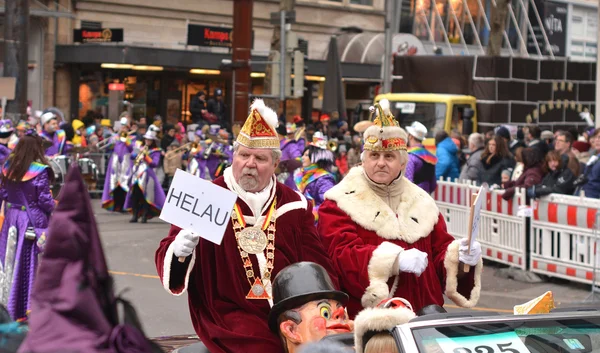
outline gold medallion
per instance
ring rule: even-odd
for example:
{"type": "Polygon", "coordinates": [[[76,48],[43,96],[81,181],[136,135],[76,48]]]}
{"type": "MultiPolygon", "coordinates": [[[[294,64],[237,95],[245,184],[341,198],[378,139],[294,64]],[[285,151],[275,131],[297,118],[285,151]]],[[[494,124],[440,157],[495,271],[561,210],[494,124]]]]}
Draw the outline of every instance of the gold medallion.
{"type": "Polygon", "coordinates": [[[250,254],[258,254],[263,252],[266,247],[268,242],[267,237],[263,230],[257,227],[247,227],[240,232],[238,236],[238,242],[241,249],[246,252],[250,254]]]}

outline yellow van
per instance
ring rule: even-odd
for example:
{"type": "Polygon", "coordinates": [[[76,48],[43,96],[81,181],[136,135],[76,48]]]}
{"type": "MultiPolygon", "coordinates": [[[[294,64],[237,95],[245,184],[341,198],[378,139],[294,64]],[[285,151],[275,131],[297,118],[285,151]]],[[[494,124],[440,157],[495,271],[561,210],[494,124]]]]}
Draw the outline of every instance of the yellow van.
{"type": "Polygon", "coordinates": [[[389,93],[375,96],[375,103],[382,99],[388,99],[390,102],[390,107],[392,112],[403,128],[410,125],[415,121],[421,122],[428,130],[427,139],[423,142],[427,149],[435,150],[435,144],[433,139],[436,133],[441,130],[445,130],[449,135],[452,130],[457,130],[463,134],[463,115],[465,107],[471,110],[468,114],[473,114],[471,119],[472,125],[467,129],[473,131],[464,131],[467,135],[477,130],[476,97],[465,95],[417,93],[389,93]]]}

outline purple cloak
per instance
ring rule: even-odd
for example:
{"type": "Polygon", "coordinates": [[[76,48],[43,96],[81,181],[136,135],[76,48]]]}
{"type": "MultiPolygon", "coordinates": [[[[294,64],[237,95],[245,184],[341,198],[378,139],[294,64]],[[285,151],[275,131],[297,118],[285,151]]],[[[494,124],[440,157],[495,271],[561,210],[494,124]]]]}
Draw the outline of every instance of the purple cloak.
{"type": "Polygon", "coordinates": [[[133,141],[128,138],[125,142],[118,140],[114,145],[114,150],[110,157],[106,172],[104,187],[102,197],[102,207],[105,209],[110,211],[123,209],[124,205],[116,205],[114,194],[117,188],[122,189],[126,194],[129,190],[129,180],[131,176],[131,164],[132,162],[130,156],[133,150],[133,141]]]}
{"type": "Polygon", "coordinates": [[[134,162],[137,156],[135,152],[131,155],[132,165],[131,181],[129,185],[130,189],[125,200],[125,210],[133,213],[132,189],[137,184],[144,195],[145,200],[149,206],[147,217],[149,219],[159,215],[162,209],[166,196],[153,168],[159,167],[161,156],[161,149],[154,149],[136,166],[134,162]]]}
{"type": "MultiPolygon", "coordinates": [[[[39,229],[47,229],[49,217],[56,206],[50,190],[49,177],[51,170],[48,166],[33,162],[31,167],[21,182],[15,183],[9,183],[0,187],[0,199],[5,205],[5,218],[0,235],[0,260],[2,266],[0,276],[0,302],[6,306],[11,316],[14,320],[25,318],[30,308],[30,299],[38,264],[38,256],[41,251],[37,240],[46,234],[36,234],[36,240],[25,239],[25,233],[28,227],[39,229]],[[25,206],[25,201],[29,207],[29,212],[25,206]],[[29,213],[33,219],[29,218],[29,213]]],[[[40,245],[44,242],[42,238],[40,245]]]]}

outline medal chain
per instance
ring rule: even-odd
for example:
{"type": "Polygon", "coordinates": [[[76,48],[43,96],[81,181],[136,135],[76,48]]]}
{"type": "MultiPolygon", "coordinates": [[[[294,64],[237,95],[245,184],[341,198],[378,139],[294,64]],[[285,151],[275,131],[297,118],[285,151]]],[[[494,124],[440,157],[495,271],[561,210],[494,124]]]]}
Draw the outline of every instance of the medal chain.
{"type": "MultiPolygon", "coordinates": [[[[237,245],[245,271],[247,279],[251,288],[256,282],[254,270],[248,252],[244,251],[240,245],[240,233],[245,229],[246,223],[240,210],[237,204],[232,215],[232,222],[233,228],[236,238],[237,245]]],[[[276,197],[275,197],[268,213],[262,230],[267,232],[267,244],[266,248],[267,268],[264,275],[264,279],[270,280],[272,271],[274,267],[274,254],[275,248],[274,244],[275,240],[276,222],[275,216],[276,202],[276,197]]]]}

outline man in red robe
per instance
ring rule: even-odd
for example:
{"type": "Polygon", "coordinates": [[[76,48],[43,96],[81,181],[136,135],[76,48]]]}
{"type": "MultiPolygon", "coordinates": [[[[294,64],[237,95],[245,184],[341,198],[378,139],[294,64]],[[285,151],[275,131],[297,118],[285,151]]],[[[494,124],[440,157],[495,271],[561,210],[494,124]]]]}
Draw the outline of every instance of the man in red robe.
{"type": "Polygon", "coordinates": [[[272,305],[271,280],[284,267],[300,261],[310,261],[320,264],[329,272],[336,287],[338,283],[335,273],[315,229],[311,204],[300,194],[277,182],[274,175],[281,153],[275,128],[277,124],[277,115],[260,100],[256,100],[251,107],[251,112],[235,142],[232,167],[226,169],[223,176],[212,182],[239,195],[221,246],[200,238],[196,232],[172,226],[168,236],[162,240],[155,256],[157,270],[165,289],[173,295],[182,295],[187,289],[191,318],[196,332],[211,353],[283,353],[282,341],[268,328],[268,316],[272,305]]]}
{"type": "Polygon", "coordinates": [[[387,297],[402,297],[412,303],[415,312],[430,304],[444,305],[443,292],[459,306],[472,308],[477,302],[480,294],[481,246],[475,241],[469,252],[466,240],[458,241],[448,234],[443,216],[439,212],[434,200],[424,191],[402,176],[408,160],[407,149],[407,135],[390,112],[388,100],[383,100],[376,106],[377,114],[375,124],[366,130],[364,136],[364,151],[361,157],[364,165],[353,168],[343,180],[325,194],[325,200],[319,208],[319,218],[318,231],[339,275],[341,290],[349,294],[348,312],[352,318],[363,308],[373,307],[387,297]],[[474,267],[463,273],[465,263],[474,267]]]}

